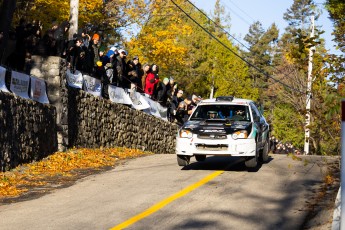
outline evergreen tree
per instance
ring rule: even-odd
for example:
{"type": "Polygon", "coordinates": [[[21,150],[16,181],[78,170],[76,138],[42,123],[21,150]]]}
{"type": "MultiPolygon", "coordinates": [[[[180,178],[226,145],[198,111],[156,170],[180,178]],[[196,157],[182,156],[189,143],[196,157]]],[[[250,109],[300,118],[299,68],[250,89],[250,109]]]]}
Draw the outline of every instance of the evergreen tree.
{"type": "Polygon", "coordinates": [[[333,22],[334,26],[334,31],[333,33],[335,37],[335,40],[338,44],[339,49],[344,53],[345,53],[345,20],[344,22],[345,14],[345,2],[342,0],[327,0],[326,3],[326,7],[329,13],[330,17],[333,22]]]}

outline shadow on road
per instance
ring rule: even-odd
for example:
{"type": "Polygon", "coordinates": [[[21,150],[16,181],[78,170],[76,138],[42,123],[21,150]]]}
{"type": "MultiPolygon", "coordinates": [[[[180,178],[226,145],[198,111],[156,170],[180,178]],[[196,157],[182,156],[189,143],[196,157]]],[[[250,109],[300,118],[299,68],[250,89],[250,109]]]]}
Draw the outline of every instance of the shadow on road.
{"type": "MultiPolygon", "coordinates": [[[[240,171],[257,172],[262,167],[262,163],[258,163],[257,167],[250,169],[247,168],[244,163],[244,159],[235,157],[217,156],[209,156],[211,157],[207,157],[205,161],[201,162],[197,162],[195,161],[191,162],[188,166],[183,167],[181,170],[206,170],[215,171],[219,170],[230,171],[240,171]]],[[[269,162],[275,159],[270,156],[270,157],[268,161],[269,162]]],[[[194,158],[190,159],[193,160],[194,158]]]]}

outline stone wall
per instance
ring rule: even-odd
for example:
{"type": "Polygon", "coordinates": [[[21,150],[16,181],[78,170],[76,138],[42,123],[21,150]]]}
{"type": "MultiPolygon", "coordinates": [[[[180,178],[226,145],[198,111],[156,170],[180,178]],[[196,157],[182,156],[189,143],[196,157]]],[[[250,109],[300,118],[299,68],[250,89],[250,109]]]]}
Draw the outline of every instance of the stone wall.
{"type": "Polygon", "coordinates": [[[41,104],[37,102],[20,98],[9,93],[0,92],[0,170],[3,171],[15,167],[20,164],[30,162],[35,160],[39,160],[57,151],[56,118],[55,106],[41,104]]]}
{"type": "Polygon", "coordinates": [[[68,88],[68,98],[67,102],[68,108],[68,122],[69,146],[94,148],[119,146],[124,147],[140,149],[150,151],[161,154],[175,154],[175,141],[177,130],[177,126],[171,123],[147,114],[143,112],[132,109],[125,105],[112,103],[108,100],[96,97],[81,90],[72,88],[68,88]]]}

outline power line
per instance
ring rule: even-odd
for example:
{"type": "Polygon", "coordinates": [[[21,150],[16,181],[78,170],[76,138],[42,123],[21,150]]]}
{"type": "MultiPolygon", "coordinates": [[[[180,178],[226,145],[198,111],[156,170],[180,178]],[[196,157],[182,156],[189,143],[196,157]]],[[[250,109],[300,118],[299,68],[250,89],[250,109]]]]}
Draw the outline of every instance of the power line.
{"type": "MultiPolygon", "coordinates": [[[[272,79],[277,82],[284,86],[302,94],[305,94],[305,92],[302,92],[281,81],[277,79],[274,78],[262,70],[243,58],[238,54],[235,52],[222,42],[210,32],[201,25],[193,18],[187,13],[176,3],[172,0],[170,1],[181,11],[190,19],[208,34],[225,48],[228,50],[243,61],[247,64],[252,67],[265,76],[272,79]]],[[[185,1],[187,1],[200,11],[200,9],[198,8],[192,3],[188,0],[185,1]]],[[[206,15],[206,17],[210,19],[211,21],[217,25],[215,22],[206,15]]],[[[204,15],[206,14],[204,13],[203,13],[204,15]]]]}
{"type": "Polygon", "coordinates": [[[243,10],[232,1],[230,0],[228,1],[230,2],[238,9],[243,13],[254,21],[258,21],[252,17],[243,10]]]}
{"type": "MultiPolygon", "coordinates": [[[[189,0],[185,0],[189,3],[196,9],[206,17],[209,21],[213,22],[215,26],[221,29],[232,38],[238,42],[238,43],[244,47],[249,51],[251,51],[250,48],[249,48],[240,41],[237,39],[222,27],[219,25],[206,14],[200,9],[191,2],[189,0]]],[[[257,56],[260,55],[255,52],[253,54],[253,55],[257,56]]],[[[291,73],[291,72],[287,74],[282,74],[285,76],[290,77],[287,75],[291,73]]],[[[277,70],[277,68],[273,66],[272,67],[272,68],[277,70]]]]}
{"type": "Polygon", "coordinates": [[[239,18],[244,22],[250,26],[252,24],[249,22],[240,15],[235,11],[228,6],[228,5],[224,3],[225,7],[239,18]]]}
{"type": "Polygon", "coordinates": [[[201,13],[210,21],[216,25],[217,27],[221,29],[232,38],[238,42],[238,43],[244,47],[249,51],[250,51],[250,48],[249,48],[236,38],[223,28],[220,26],[205,13],[191,2],[189,0],[185,0],[201,13]]]}

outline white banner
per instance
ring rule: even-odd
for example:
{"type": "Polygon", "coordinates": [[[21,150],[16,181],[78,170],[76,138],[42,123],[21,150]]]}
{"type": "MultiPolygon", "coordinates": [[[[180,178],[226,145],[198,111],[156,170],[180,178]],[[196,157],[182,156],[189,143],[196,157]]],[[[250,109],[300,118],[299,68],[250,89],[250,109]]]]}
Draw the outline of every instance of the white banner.
{"type": "Polygon", "coordinates": [[[164,107],[157,102],[156,103],[158,112],[159,112],[161,118],[165,120],[167,120],[167,115],[168,109],[165,107],[164,107]]]}
{"type": "Polygon", "coordinates": [[[14,71],[12,71],[11,82],[10,86],[10,90],[15,94],[19,96],[24,98],[29,99],[28,92],[30,77],[30,76],[25,74],[14,71]]]}
{"type": "Polygon", "coordinates": [[[124,90],[123,88],[117,87],[112,85],[108,85],[108,91],[109,97],[112,102],[123,104],[132,105],[132,102],[129,96],[124,90]]]}
{"type": "Polygon", "coordinates": [[[136,92],[137,91],[132,92],[132,90],[128,90],[130,91],[129,95],[132,102],[132,107],[137,110],[144,110],[150,108],[150,106],[143,97],[140,93],[136,92]]]}
{"type": "Polygon", "coordinates": [[[6,86],[5,83],[5,81],[6,69],[0,66],[0,91],[6,92],[10,92],[9,91],[6,86]]]}
{"type": "Polygon", "coordinates": [[[71,73],[69,69],[68,69],[66,73],[67,81],[68,85],[72,87],[82,89],[83,79],[82,73],[76,70],[74,73],[71,73]]]}
{"type": "Polygon", "coordinates": [[[41,103],[49,104],[49,102],[46,91],[46,85],[44,80],[31,76],[31,86],[30,95],[31,99],[32,99],[41,103]]]}
{"type": "Polygon", "coordinates": [[[144,112],[145,112],[152,115],[164,119],[162,120],[167,120],[167,108],[160,105],[158,102],[154,101],[147,97],[143,97],[146,101],[149,104],[150,108],[144,110],[144,112]]]}
{"type": "Polygon", "coordinates": [[[92,94],[92,95],[96,96],[101,97],[102,86],[101,81],[102,80],[97,79],[87,75],[83,75],[83,77],[85,85],[85,91],[92,94]]]}

